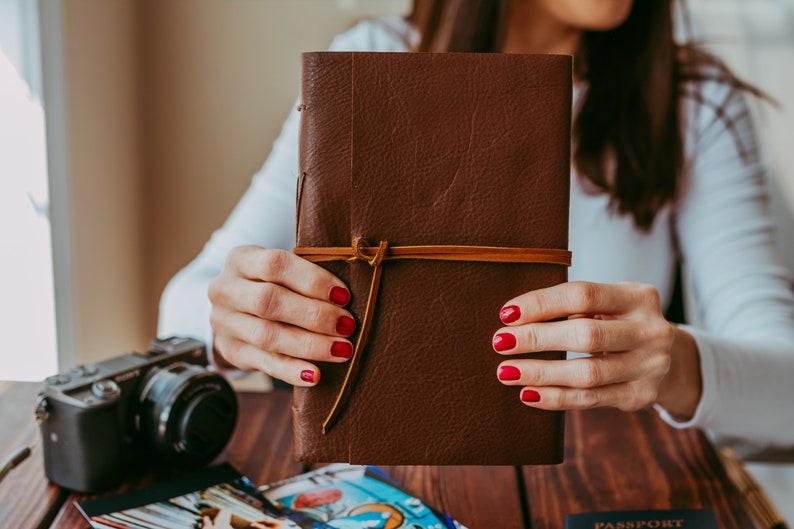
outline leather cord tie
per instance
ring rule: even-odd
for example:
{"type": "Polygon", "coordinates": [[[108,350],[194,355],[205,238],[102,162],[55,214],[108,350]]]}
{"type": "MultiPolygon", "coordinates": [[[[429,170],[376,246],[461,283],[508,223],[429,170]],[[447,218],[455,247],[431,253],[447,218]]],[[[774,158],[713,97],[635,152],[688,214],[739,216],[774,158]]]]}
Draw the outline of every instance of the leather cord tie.
{"type": "Polygon", "coordinates": [[[374,311],[381,279],[383,261],[403,259],[417,259],[486,262],[513,263],[543,263],[571,266],[571,251],[561,249],[472,246],[425,245],[421,246],[389,246],[387,241],[381,241],[377,247],[371,247],[363,237],[355,237],[350,247],[295,247],[293,252],[311,262],[345,261],[349,263],[360,261],[368,263],[373,269],[373,273],[362,324],[342,386],[332,407],[322,426],[322,432],[325,436],[333,425],[350,397],[353,383],[359,370],[362,351],[366,346],[374,317],[374,311]]]}

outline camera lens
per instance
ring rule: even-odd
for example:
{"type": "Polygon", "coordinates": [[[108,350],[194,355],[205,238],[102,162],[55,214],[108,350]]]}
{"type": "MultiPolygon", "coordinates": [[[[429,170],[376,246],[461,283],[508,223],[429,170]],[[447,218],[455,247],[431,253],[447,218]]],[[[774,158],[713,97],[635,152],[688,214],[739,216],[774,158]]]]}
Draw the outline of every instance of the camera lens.
{"type": "Polygon", "coordinates": [[[139,399],[141,404],[140,417],[140,434],[149,439],[153,448],[162,458],[184,464],[203,464],[219,454],[230,438],[237,419],[237,401],[234,392],[223,377],[200,366],[178,362],[163,368],[155,368],[147,374],[139,399]]]}

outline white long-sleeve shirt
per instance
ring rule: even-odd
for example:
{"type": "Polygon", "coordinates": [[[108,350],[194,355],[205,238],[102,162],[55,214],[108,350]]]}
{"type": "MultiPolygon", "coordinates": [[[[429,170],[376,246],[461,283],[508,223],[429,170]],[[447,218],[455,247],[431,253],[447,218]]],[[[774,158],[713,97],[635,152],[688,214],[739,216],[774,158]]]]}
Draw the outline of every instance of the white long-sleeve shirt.
{"type": "MultiPolygon", "coordinates": [[[[679,423],[658,406],[662,419],[677,427],[699,427],[725,438],[743,439],[762,447],[794,447],[794,297],[791,277],[775,253],[776,233],[769,209],[765,177],[745,102],[736,90],[715,81],[692,85],[701,95],[684,101],[686,173],[681,199],[660,211],[649,233],[638,232],[631,217],[610,213],[606,194],[587,193],[575,173],[571,177],[570,246],[574,256],[569,279],[608,283],[637,280],[657,287],[663,307],[671,301],[677,257],[674,239],[678,244],[699,310],[700,327],[686,326],[698,345],[703,382],[702,398],[692,419],[679,423]]],[[[207,292],[209,281],[220,272],[229,251],[238,245],[251,244],[291,250],[295,242],[295,202],[298,167],[298,111],[293,111],[288,117],[268,159],[224,225],[214,233],[198,257],[172,279],[161,300],[159,334],[193,335],[212,343],[207,292]]],[[[335,39],[329,49],[355,51],[408,51],[418,35],[405,20],[396,17],[363,22],[335,39]]]]}

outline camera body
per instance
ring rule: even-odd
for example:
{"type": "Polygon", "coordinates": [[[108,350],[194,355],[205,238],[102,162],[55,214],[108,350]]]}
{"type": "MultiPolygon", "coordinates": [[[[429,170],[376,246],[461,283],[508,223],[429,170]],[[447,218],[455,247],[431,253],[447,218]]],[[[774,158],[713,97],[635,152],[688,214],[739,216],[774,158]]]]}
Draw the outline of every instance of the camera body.
{"type": "Polygon", "coordinates": [[[204,343],[190,338],[174,337],[153,341],[150,352],[125,354],[96,364],[80,366],[68,372],[48,377],[36,407],[41,429],[46,477],[59,486],[81,492],[96,492],[120,484],[132,468],[147,468],[153,464],[193,468],[208,462],[220,453],[230,438],[236,422],[238,406],[235,393],[222,376],[208,369],[204,343]]]}

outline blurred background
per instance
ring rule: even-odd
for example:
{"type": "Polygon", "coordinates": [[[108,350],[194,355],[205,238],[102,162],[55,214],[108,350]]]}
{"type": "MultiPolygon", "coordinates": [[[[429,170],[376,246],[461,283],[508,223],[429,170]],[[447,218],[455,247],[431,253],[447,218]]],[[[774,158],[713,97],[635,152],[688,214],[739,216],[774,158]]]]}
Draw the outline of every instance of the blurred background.
{"type": "MultiPolygon", "coordinates": [[[[298,94],[300,51],[326,48],[332,37],[363,17],[407,13],[409,0],[0,0],[0,337],[0,379],[38,380],[59,370],[133,350],[144,350],[155,335],[159,296],[169,278],[196,255],[213,230],[221,225],[270,151],[270,146],[298,94]]],[[[794,0],[689,0],[691,34],[725,59],[741,75],[779,100],[782,108],[758,107],[757,120],[772,178],[774,208],[782,228],[785,258],[794,269],[794,149],[789,148],[794,129],[794,0]]]]}

